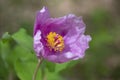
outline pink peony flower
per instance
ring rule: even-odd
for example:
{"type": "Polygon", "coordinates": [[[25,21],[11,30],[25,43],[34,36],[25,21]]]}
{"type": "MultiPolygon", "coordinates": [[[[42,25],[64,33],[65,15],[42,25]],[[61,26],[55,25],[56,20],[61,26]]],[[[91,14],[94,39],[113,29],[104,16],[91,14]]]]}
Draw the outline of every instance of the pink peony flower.
{"type": "Polygon", "coordinates": [[[80,58],[83,58],[85,54],[85,50],[90,47],[89,46],[88,44],[91,39],[92,38],[88,35],[84,35],[85,29],[85,25],[82,19],[82,17],[77,17],[73,14],[70,14],[62,17],[56,18],[51,18],[48,9],[45,7],[43,7],[42,10],[38,11],[36,17],[36,19],[34,25],[34,49],[38,58],[43,57],[43,58],[56,63],[63,63],[72,60],[76,60],[80,58]]]}

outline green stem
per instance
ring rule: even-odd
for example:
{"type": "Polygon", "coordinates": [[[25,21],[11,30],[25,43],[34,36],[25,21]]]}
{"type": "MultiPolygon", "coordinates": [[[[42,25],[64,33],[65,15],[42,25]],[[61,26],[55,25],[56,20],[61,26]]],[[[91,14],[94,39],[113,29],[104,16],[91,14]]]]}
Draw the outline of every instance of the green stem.
{"type": "Polygon", "coordinates": [[[38,61],[38,63],[33,75],[33,79],[31,80],[36,80],[37,73],[41,64],[43,60],[43,58],[40,58],[38,61]]]}

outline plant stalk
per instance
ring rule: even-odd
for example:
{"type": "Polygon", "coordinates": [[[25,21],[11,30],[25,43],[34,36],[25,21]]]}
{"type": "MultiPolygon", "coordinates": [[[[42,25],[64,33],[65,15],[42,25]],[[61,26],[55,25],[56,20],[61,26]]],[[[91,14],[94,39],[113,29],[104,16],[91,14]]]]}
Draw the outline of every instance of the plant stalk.
{"type": "Polygon", "coordinates": [[[32,80],[36,80],[37,74],[40,66],[43,60],[43,58],[40,58],[38,61],[38,63],[34,72],[32,80]]]}

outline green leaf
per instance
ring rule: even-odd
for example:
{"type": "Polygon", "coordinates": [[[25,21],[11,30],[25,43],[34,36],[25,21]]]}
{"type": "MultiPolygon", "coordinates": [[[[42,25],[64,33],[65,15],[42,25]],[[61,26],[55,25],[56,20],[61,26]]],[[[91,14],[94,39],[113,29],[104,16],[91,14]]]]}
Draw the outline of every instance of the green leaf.
{"type": "Polygon", "coordinates": [[[70,68],[74,66],[81,61],[77,60],[73,61],[75,60],[64,63],[60,64],[56,64],[55,68],[56,66],[55,71],[57,73],[67,68],[70,68]]]}
{"type": "Polygon", "coordinates": [[[0,65],[1,63],[0,68],[0,79],[2,80],[6,80],[6,75],[8,75],[8,70],[5,65],[5,62],[3,61],[2,54],[2,41],[0,39],[0,52],[1,50],[0,55],[0,65]]]}
{"type": "MultiPolygon", "coordinates": [[[[14,54],[16,54],[17,59],[18,60],[14,61],[15,72],[16,71],[18,77],[22,80],[32,80],[32,77],[37,64],[37,56],[36,58],[35,54],[31,54],[29,51],[22,47],[18,45],[17,45],[14,50],[14,54]]],[[[41,69],[38,73],[37,79],[35,80],[40,80],[41,78],[41,69]]]]}
{"type": "Polygon", "coordinates": [[[32,37],[27,34],[25,29],[20,29],[20,30],[12,35],[12,38],[20,45],[26,49],[32,52],[33,52],[33,48],[32,43],[33,45],[33,41],[32,37]]]}
{"type": "Polygon", "coordinates": [[[57,73],[52,73],[48,71],[46,71],[46,76],[45,74],[46,80],[65,80],[57,73]]]}
{"type": "Polygon", "coordinates": [[[9,68],[10,66],[9,65],[11,62],[13,58],[11,59],[10,60],[11,55],[11,51],[10,46],[8,42],[5,43],[1,42],[1,57],[4,62],[6,67],[9,68]]]}
{"type": "Polygon", "coordinates": [[[28,60],[29,59],[30,60],[31,58],[31,61],[36,61],[37,59],[35,55],[35,54],[30,53],[30,52],[23,47],[18,45],[16,45],[13,51],[13,54],[16,55],[17,60],[18,58],[22,60],[28,60]]]}
{"type": "Polygon", "coordinates": [[[64,69],[68,67],[66,66],[70,63],[68,62],[60,64],[56,64],[56,67],[55,72],[59,72],[64,69]]]}
{"type": "Polygon", "coordinates": [[[3,43],[10,41],[12,39],[10,34],[7,32],[3,34],[2,39],[3,43]]]}
{"type": "Polygon", "coordinates": [[[47,68],[49,72],[54,72],[55,70],[55,68],[56,64],[52,62],[49,62],[45,60],[44,62],[46,66],[46,68],[47,68]]]}
{"type": "Polygon", "coordinates": [[[77,64],[81,62],[81,60],[73,60],[69,62],[67,66],[67,68],[69,68],[73,67],[77,64]]]}
{"type": "MultiPolygon", "coordinates": [[[[32,80],[32,77],[34,73],[34,71],[36,67],[37,63],[35,62],[27,61],[17,60],[15,64],[15,69],[18,76],[21,80],[32,80]]],[[[40,80],[41,78],[41,71],[39,70],[37,74],[37,76],[36,80],[40,80]]]]}

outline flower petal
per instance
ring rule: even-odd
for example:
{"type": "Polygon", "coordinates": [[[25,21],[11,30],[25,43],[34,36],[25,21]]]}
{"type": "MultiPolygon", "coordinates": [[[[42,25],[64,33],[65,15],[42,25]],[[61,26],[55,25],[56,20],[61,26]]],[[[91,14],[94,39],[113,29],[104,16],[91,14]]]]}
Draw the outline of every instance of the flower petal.
{"type": "Polygon", "coordinates": [[[36,18],[34,25],[34,36],[35,34],[37,31],[37,30],[41,30],[42,26],[46,21],[49,17],[50,19],[50,15],[48,9],[45,7],[44,7],[39,11],[37,11],[36,18]]]}
{"type": "Polygon", "coordinates": [[[73,58],[77,58],[77,56],[70,52],[65,52],[67,53],[62,53],[58,55],[50,55],[46,57],[47,60],[57,63],[62,63],[75,59],[73,58]]]}
{"type": "Polygon", "coordinates": [[[78,57],[73,60],[75,60],[81,58],[83,58],[85,54],[85,50],[89,48],[89,44],[88,46],[89,42],[90,40],[91,42],[91,37],[87,35],[88,36],[82,35],[76,42],[70,45],[72,53],[76,54],[78,57]]]}
{"type": "Polygon", "coordinates": [[[41,31],[39,29],[34,37],[34,49],[38,58],[39,57],[41,56],[41,51],[43,50],[43,46],[41,42],[40,43],[41,37],[41,31]]]}
{"type": "Polygon", "coordinates": [[[57,63],[61,63],[66,62],[75,58],[77,58],[78,55],[75,54],[71,52],[69,47],[70,46],[66,45],[64,50],[61,52],[53,52],[46,49],[46,51],[45,49],[43,54],[42,52],[42,56],[46,59],[53,62],[57,63]]]}
{"type": "Polygon", "coordinates": [[[75,15],[71,14],[68,15],[63,17],[55,18],[51,18],[47,20],[44,26],[44,30],[42,30],[46,32],[44,33],[48,33],[47,34],[52,31],[53,32],[55,32],[63,36],[67,34],[67,32],[73,28],[77,27],[77,28],[81,30],[82,29],[82,33],[84,33],[84,30],[83,29],[85,29],[85,24],[83,22],[81,17],[76,17],[75,15]]]}
{"type": "Polygon", "coordinates": [[[73,26],[69,31],[64,37],[64,39],[66,43],[66,44],[70,44],[74,43],[77,39],[78,38],[83,34],[84,34],[85,30],[85,25],[81,17],[77,18],[79,17],[75,17],[72,23],[73,23],[73,26]]]}
{"type": "Polygon", "coordinates": [[[43,57],[48,60],[56,63],[62,63],[72,60],[76,60],[80,58],[83,58],[85,54],[85,50],[90,47],[89,46],[88,44],[90,40],[91,42],[91,37],[87,35],[88,36],[82,35],[77,39],[78,40],[74,43],[73,44],[69,44],[69,46],[66,46],[71,48],[67,48],[63,51],[62,52],[62,53],[57,52],[55,53],[56,52],[53,53],[46,50],[45,51],[43,54],[43,57]]]}

